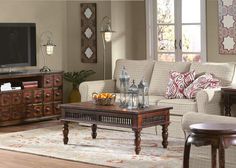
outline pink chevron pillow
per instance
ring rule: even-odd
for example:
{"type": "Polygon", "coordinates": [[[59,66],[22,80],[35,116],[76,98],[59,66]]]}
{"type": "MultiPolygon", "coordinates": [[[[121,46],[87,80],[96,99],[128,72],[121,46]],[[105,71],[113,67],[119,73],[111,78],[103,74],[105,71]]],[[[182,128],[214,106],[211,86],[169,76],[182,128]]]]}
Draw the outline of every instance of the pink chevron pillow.
{"type": "Polygon", "coordinates": [[[174,71],[170,71],[169,76],[170,74],[169,80],[166,91],[166,93],[165,97],[169,99],[178,98],[185,98],[184,94],[183,93],[185,88],[189,86],[194,80],[195,76],[195,71],[193,70],[194,71],[182,73],[174,71]]]}
{"type": "Polygon", "coordinates": [[[213,77],[213,76],[214,75],[210,74],[207,73],[199,77],[184,90],[184,96],[185,94],[186,98],[193,99],[196,97],[197,92],[203,89],[211,89],[216,88],[220,86],[220,80],[213,77]]]}

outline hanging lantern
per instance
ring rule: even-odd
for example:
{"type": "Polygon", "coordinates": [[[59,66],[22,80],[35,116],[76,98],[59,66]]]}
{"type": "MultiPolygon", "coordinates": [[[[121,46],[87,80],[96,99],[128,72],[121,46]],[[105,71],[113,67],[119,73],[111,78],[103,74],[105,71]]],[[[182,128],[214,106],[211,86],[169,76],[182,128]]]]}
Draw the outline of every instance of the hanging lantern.
{"type": "Polygon", "coordinates": [[[130,87],[128,92],[129,96],[128,105],[128,109],[134,109],[138,108],[139,101],[138,98],[138,91],[139,93],[138,88],[135,84],[135,82],[133,79],[132,85],[130,87]]]}
{"type": "Polygon", "coordinates": [[[149,99],[148,90],[148,86],[147,81],[146,83],[144,79],[142,79],[139,84],[138,86],[139,94],[139,108],[144,108],[149,106],[149,99]]]}
{"type": "Polygon", "coordinates": [[[124,66],[123,65],[119,79],[120,81],[120,106],[126,108],[128,104],[128,95],[129,83],[130,77],[127,72],[124,66]]]}

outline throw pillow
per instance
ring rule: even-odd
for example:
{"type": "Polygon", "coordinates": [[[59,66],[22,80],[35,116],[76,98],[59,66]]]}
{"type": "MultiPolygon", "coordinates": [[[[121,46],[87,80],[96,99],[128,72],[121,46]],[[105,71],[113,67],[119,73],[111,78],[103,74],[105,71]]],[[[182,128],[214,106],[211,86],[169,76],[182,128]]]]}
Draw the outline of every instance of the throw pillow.
{"type": "Polygon", "coordinates": [[[169,99],[178,98],[184,98],[184,94],[183,93],[185,88],[191,84],[194,80],[195,76],[195,71],[188,72],[182,73],[174,71],[170,71],[170,75],[169,80],[166,91],[166,93],[165,97],[169,99]]]}
{"type": "Polygon", "coordinates": [[[199,77],[191,84],[184,90],[184,94],[187,98],[192,99],[194,99],[196,96],[197,92],[203,89],[211,89],[216,88],[220,86],[220,80],[219,80],[215,78],[214,78],[212,74],[207,74],[209,73],[205,74],[199,77]]]}

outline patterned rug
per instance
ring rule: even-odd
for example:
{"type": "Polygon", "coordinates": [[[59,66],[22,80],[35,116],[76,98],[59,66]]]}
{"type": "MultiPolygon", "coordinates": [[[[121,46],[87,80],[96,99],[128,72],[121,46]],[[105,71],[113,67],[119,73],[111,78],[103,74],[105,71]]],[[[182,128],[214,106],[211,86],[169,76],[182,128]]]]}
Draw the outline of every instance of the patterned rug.
{"type": "Polygon", "coordinates": [[[62,126],[56,126],[20,132],[3,134],[0,135],[0,148],[3,149],[17,151],[34,154],[63,159],[94,164],[114,167],[133,168],[181,168],[182,166],[183,140],[170,138],[168,140],[169,144],[167,149],[163,149],[161,144],[162,138],[153,134],[145,133],[142,134],[141,149],[140,155],[135,155],[134,148],[134,133],[131,131],[120,131],[105,129],[97,129],[97,139],[91,139],[91,131],[90,127],[74,125],[70,125],[69,131],[69,141],[68,145],[64,145],[62,139],[63,138],[62,131],[62,126]]]}

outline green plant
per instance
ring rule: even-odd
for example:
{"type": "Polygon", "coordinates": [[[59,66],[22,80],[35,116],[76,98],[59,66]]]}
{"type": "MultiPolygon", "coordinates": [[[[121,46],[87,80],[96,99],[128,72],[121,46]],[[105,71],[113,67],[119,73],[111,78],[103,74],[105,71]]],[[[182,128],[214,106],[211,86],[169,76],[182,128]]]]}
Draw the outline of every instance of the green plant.
{"type": "Polygon", "coordinates": [[[79,72],[65,72],[64,75],[64,79],[67,81],[72,83],[73,87],[74,88],[75,88],[80,84],[86,80],[87,78],[88,77],[96,73],[92,70],[82,70],[79,72]]]}

